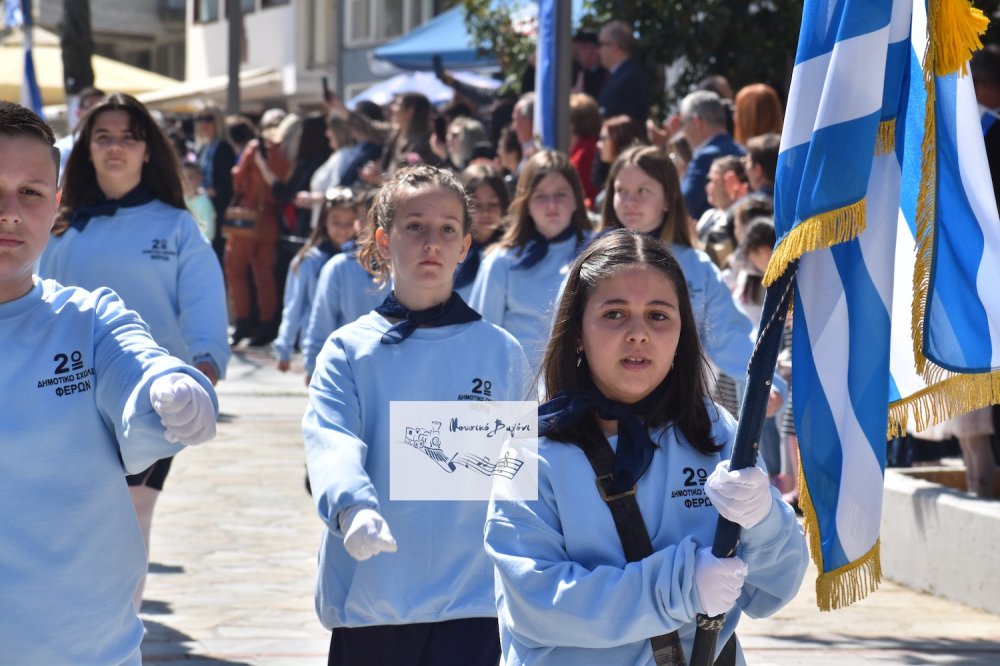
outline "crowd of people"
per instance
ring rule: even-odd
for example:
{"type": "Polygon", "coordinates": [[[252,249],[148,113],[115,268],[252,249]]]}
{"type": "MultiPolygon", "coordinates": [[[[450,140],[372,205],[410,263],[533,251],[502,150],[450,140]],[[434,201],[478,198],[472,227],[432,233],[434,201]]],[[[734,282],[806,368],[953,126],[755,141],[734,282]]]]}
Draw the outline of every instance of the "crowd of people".
{"type": "Polygon", "coordinates": [[[739,615],[768,616],[795,596],[806,566],[805,540],[795,517],[798,473],[787,351],[776,372],[757,467],[730,472],[728,459],[763,297],[762,277],[775,242],[773,193],[783,116],[780,94],[764,82],[733,90],[723,76],[706,77],[661,123],[650,120],[650,89],[630,26],[614,20],[599,31],[576,33],[567,152],[541,147],[533,127],[534,93],[492,95],[438,74],[456,89],[454,102],[437,109],[420,93],[399,94],[386,109],[365,101],[349,109],[334,95],[305,112],[271,108],[258,117],[225,114],[207,102],[189,119],[158,117],[131,96],[89,89],[81,95],[79,124],[58,143],[42,120],[16,105],[0,104],[0,338],[42,352],[12,356],[33,360],[2,374],[19,419],[0,419],[3,441],[49,441],[58,460],[93,470],[91,475],[53,476],[52,461],[25,448],[0,482],[0,532],[13,547],[0,560],[0,597],[10,611],[0,615],[0,641],[39,663],[138,663],[144,547],[173,452],[212,437],[217,407],[212,386],[223,379],[233,349],[272,348],[278,370],[289,372],[300,353],[310,396],[303,423],[308,484],[326,528],[320,547],[316,610],[331,634],[329,664],[476,664],[653,663],[659,639],[691,648],[697,615],[726,615],[718,643],[719,665],[744,662],[735,633],[739,615]],[[450,502],[397,501],[389,499],[389,402],[463,399],[470,377],[490,377],[492,400],[539,400],[538,499],[450,502]],[[744,528],[736,557],[717,559],[709,547],[719,515],[744,528]],[[71,525],[21,521],[55,502],[83,502],[71,525]],[[692,503],[675,491],[692,480],[707,501],[692,503]],[[59,609],[59,641],[38,638],[59,609]],[[138,522],[121,513],[127,485],[138,522]],[[121,567],[105,556],[109,543],[120,543],[121,567]],[[48,408],[72,420],[30,419],[48,408]],[[43,390],[17,392],[18,377],[43,390]],[[52,544],[73,540],[73,555],[52,544]],[[73,611],[86,605],[87,623],[73,611]]]}

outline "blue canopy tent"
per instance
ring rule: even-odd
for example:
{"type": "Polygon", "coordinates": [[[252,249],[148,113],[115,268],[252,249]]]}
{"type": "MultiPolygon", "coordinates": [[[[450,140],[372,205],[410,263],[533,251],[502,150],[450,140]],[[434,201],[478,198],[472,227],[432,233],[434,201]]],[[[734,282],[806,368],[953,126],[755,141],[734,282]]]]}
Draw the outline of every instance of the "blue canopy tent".
{"type": "MultiPolygon", "coordinates": [[[[429,71],[433,69],[432,57],[436,54],[441,56],[444,67],[449,70],[482,69],[497,66],[497,60],[489,55],[477,55],[477,47],[465,26],[465,9],[459,4],[415,28],[408,33],[375,49],[373,53],[375,58],[388,62],[402,69],[429,71]]],[[[502,4],[511,8],[511,12],[522,17],[533,12],[537,16],[537,2],[515,3],[507,2],[502,4]]],[[[572,0],[573,24],[577,25],[584,13],[583,0],[572,0]]]]}
{"type": "Polygon", "coordinates": [[[477,48],[467,30],[464,22],[465,12],[462,5],[457,5],[415,28],[408,33],[375,49],[374,57],[386,61],[402,69],[429,71],[433,69],[432,58],[436,53],[441,56],[444,67],[451,70],[472,69],[482,69],[497,66],[497,61],[490,56],[477,54],[477,48]]]}

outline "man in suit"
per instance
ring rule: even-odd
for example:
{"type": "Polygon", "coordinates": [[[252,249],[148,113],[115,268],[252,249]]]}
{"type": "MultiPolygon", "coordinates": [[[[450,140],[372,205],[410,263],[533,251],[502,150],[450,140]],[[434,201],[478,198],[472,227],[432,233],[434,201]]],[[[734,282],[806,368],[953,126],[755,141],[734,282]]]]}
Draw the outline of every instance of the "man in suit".
{"type": "Polygon", "coordinates": [[[722,100],[716,93],[707,91],[695,91],[686,96],[680,103],[680,129],[692,150],[692,158],[687,167],[681,186],[689,215],[698,220],[709,207],[706,191],[710,167],[717,158],[729,155],[743,156],[745,152],[743,148],[736,144],[726,130],[727,112],[722,100]]]}
{"type": "Polygon", "coordinates": [[[608,23],[600,30],[598,44],[601,64],[609,71],[609,75],[600,93],[598,101],[602,116],[606,119],[622,114],[628,115],[644,126],[649,113],[649,80],[644,69],[635,54],[636,44],[631,27],[623,21],[617,20],[608,23]]]}
{"type": "Polygon", "coordinates": [[[596,33],[579,29],[572,39],[573,67],[573,92],[586,94],[597,100],[608,76],[608,72],[601,64],[600,55],[599,38],[596,33]]]}

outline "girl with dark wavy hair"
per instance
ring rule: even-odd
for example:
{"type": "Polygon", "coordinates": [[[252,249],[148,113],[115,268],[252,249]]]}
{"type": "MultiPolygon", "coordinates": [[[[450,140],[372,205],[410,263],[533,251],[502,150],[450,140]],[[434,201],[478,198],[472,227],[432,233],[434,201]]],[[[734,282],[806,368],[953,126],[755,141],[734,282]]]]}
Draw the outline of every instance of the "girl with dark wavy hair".
{"type": "Polygon", "coordinates": [[[731,472],[728,468],[735,432],[734,420],[707,397],[706,371],[685,277],[676,259],[657,240],[638,232],[618,229],[595,240],[574,263],[561,298],[543,364],[546,402],[540,406],[537,457],[537,496],[527,497],[503,478],[496,478],[485,531],[486,551],[496,567],[500,634],[505,664],[547,666],[566,664],[654,664],[650,638],[673,632],[690,655],[697,614],[726,615],[717,645],[730,651],[734,663],[744,663],[734,633],[742,611],[755,618],[772,614],[795,597],[809,560],[804,537],[792,510],[772,487],[762,466],[731,472]],[[734,557],[716,559],[710,549],[720,515],[742,526],[741,543],[734,557]],[[611,514],[615,496],[632,498],[631,521],[611,514]]]}
{"type": "MultiPolygon", "coordinates": [[[[193,365],[214,383],[223,376],[229,357],[225,287],[217,258],[185,204],[178,161],[170,142],[141,103],[129,95],[114,92],[92,108],[81,122],[79,137],[65,168],[60,212],[48,246],[40,262],[39,274],[66,285],[93,289],[110,286],[148,324],[155,341],[173,355],[193,365]]],[[[167,457],[145,471],[127,478],[148,550],[152,512],[172,461],[167,457]]],[[[141,602],[142,584],[134,597],[137,607],[141,602]]]]}

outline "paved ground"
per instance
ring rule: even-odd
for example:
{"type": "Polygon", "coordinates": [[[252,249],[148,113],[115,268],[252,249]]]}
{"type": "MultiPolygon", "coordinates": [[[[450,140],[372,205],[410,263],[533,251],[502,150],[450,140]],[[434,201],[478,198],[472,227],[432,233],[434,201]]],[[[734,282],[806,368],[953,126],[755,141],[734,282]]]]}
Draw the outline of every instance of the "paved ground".
{"type": "MultiPolygon", "coordinates": [[[[299,423],[307,398],[300,371],[281,375],[264,352],[239,352],[219,390],[223,415],[217,440],[179,455],[157,509],[152,536],[152,563],[142,615],[149,631],[142,648],[146,664],[289,666],[325,665],[328,637],[316,618],[312,601],[316,551],[322,527],[304,490],[304,467],[299,423]]],[[[1000,664],[1000,616],[985,613],[885,582],[873,596],[847,609],[825,614],[816,610],[811,571],[798,598],[773,618],[743,621],[740,632],[749,665],[839,665],[1000,664]]]]}

